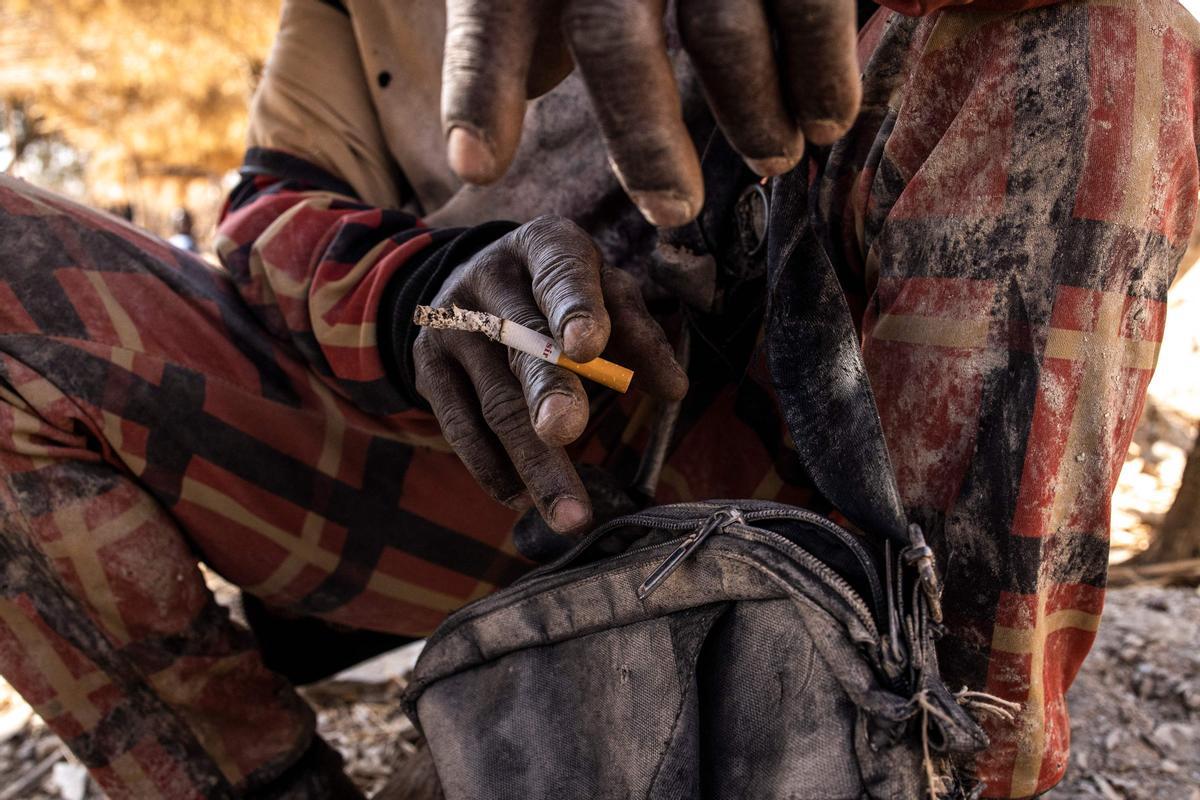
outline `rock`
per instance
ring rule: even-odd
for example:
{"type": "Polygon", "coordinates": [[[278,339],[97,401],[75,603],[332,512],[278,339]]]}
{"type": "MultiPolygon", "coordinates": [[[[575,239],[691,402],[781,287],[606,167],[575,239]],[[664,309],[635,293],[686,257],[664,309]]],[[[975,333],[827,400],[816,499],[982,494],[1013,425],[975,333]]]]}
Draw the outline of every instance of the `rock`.
{"type": "Polygon", "coordinates": [[[1115,790],[1111,784],[1101,775],[1097,774],[1091,776],[1094,783],[1099,790],[1102,796],[1107,800],[1124,800],[1123,796],[1115,790]]]}
{"type": "Polygon", "coordinates": [[[1166,598],[1162,597],[1151,597],[1146,604],[1147,608],[1163,612],[1170,612],[1170,605],[1166,598]]]}
{"type": "Polygon", "coordinates": [[[1146,643],[1144,639],[1136,634],[1130,633],[1123,637],[1122,644],[1123,647],[1140,649],[1144,647],[1146,643]]]}
{"type": "Polygon", "coordinates": [[[88,782],[88,774],[86,768],[77,763],[64,761],[54,765],[51,775],[51,782],[56,788],[62,800],[84,800],[87,792],[88,782]]]}
{"type": "Polygon", "coordinates": [[[58,739],[54,737],[43,737],[36,741],[34,747],[34,756],[38,761],[48,756],[61,746],[58,739]]]}

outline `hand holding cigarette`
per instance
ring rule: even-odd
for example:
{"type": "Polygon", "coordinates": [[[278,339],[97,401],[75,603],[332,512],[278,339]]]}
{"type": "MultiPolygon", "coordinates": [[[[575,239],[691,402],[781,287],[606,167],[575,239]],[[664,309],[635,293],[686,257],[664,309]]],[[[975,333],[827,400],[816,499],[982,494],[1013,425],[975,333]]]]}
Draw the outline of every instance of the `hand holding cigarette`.
{"type": "Polygon", "coordinates": [[[421,324],[411,351],[416,388],[429,403],[448,442],[481,486],[498,500],[518,509],[533,503],[554,530],[566,533],[583,529],[591,517],[588,497],[563,447],[578,438],[587,425],[589,406],[579,375],[623,391],[636,373],[638,388],[653,396],[672,401],[686,393],[687,381],[661,328],[647,310],[637,282],[628,272],[604,265],[595,246],[582,230],[567,220],[544,216],[511,231],[450,272],[427,310],[418,309],[415,321],[421,324]],[[603,351],[612,361],[598,358],[603,351]]]}
{"type": "Polygon", "coordinates": [[[576,362],[565,356],[552,338],[510,320],[502,319],[486,312],[464,310],[455,306],[448,309],[418,306],[414,314],[414,324],[439,329],[482,333],[492,340],[524,353],[564,368],[621,393],[626,393],[634,376],[631,370],[599,357],[584,363],[576,362]]]}

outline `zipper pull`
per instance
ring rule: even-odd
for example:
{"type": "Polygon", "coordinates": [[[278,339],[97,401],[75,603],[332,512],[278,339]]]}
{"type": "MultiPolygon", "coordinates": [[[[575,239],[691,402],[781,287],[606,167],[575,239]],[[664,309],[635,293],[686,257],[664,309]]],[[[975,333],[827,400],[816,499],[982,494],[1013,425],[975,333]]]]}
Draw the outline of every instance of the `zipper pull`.
{"type": "Polygon", "coordinates": [[[654,591],[714,532],[723,529],[736,522],[745,522],[741,513],[737,508],[729,507],[713,513],[702,526],[687,536],[679,545],[645,580],[638,588],[637,593],[639,599],[644,600],[654,591]]]}

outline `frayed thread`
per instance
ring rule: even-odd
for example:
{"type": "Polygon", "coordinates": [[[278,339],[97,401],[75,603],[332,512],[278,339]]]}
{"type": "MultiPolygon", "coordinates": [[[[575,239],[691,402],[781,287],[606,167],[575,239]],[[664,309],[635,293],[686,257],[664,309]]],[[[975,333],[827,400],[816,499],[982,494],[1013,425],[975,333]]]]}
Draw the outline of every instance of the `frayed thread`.
{"type": "MultiPolygon", "coordinates": [[[[913,695],[914,711],[919,711],[921,732],[923,764],[929,800],[937,800],[948,793],[953,782],[944,769],[948,764],[939,764],[931,750],[929,738],[931,717],[952,725],[952,720],[930,700],[928,689],[913,695]]],[[[984,692],[972,691],[964,687],[953,695],[957,703],[977,718],[985,714],[1009,722],[1014,721],[1022,706],[1018,703],[984,692]]]]}
{"type": "Polygon", "coordinates": [[[929,744],[930,715],[936,716],[949,724],[949,718],[942,711],[929,701],[929,690],[922,690],[912,697],[921,715],[921,731],[923,762],[923,767],[926,778],[929,800],[936,800],[947,792],[948,776],[944,775],[935,763],[929,744]]]}
{"type": "Polygon", "coordinates": [[[959,705],[976,714],[987,714],[1008,722],[1013,722],[1022,708],[1022,704],[1004,699],[988,693],[968,690],[965,686],[953,695],[959,705]]]}

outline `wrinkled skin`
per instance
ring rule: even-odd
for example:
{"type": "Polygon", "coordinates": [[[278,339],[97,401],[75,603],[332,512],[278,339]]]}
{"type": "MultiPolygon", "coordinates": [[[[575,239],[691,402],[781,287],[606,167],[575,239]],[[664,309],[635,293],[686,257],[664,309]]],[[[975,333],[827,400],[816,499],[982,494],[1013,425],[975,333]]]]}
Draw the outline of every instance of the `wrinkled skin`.
{"type": "MultiPolygon", "coordinates": [[[[668,55],[664,21],[668,0],[447,0],[447,30],[443,78],[442,110],[451,167],[468,182],[488,184],[508,169],[520,138],[526,98],[551,89],[576,65],[585,83],[614,168],[626,191],[649,221],[664,226],[682,225],[696,216],[704,200],[699,160],[684,123],[679,92],[668,55]]],[[[844,0],[677,0],[674,7],[680,37],[700,80],[712,112],[731,143],[759,175],[777,175],[791,169],[802,156],[805,140],[828,145],[846,131],[857,113],[861,91],[855,56],[855,3],[844,0]]]]}
{"type": "MultiPolygon", "coordinates": [[[[528,355],[508,350],[478,334],[425,328],[414,343],[416,388],[429,402],[447,440],[475,478],[495,499],[517,508],[533,503],[556,532],[575,533],[588,524],[591,514],[587,494],[563,447],[581,435],[588,419],[588,399],[577,375],[528,355]]],[[[635,278],[621,270],[605,265],[590,237],[574,223],[557,217],[540,217],[514,230],[450,273],[432,304],[485,310],[552,336],[568,357],[583,362],[604,354],[634,370],[637,384],[651,395],[668,400],[682,398],[688,383],[659,324],[649,315],[635,278]]]]}

